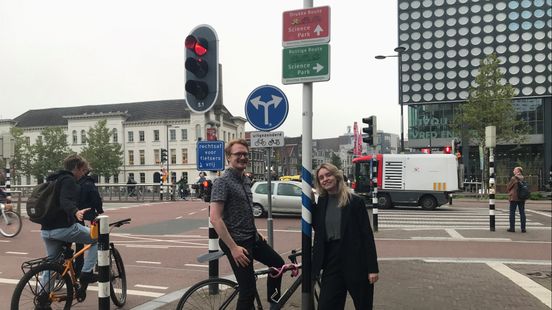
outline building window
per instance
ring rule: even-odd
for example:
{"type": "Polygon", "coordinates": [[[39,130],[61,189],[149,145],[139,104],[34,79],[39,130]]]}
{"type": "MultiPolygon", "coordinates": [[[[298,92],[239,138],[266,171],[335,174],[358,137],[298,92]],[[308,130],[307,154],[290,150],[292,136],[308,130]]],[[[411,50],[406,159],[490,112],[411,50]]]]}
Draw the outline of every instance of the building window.
{"type": "Polygon", "coordinates": [[[159,164],[160,162],[160,150],[158,149],[154,149],[154,162],[155,164],[159,164]]]}
{"type": "Polygon", "coordinates": [[[129,150],[128,153],[128,157],[129,165],[134,165],[134,152],[133,150],[129,150]]]}
{"type": "Polygon", "coordinates": [[[145,165],[145,151],[143,150],[139,150],[140,164],[141,165],[145,165]]]}
{"type": "Polygon", "coordinates": [[[180,150],[182,151],[182,164],[187,164],[188,162],[188,151],[189,150],[185,149],[180,150]]]}
{"type": "Polygon", "coordinates": [[[78,131],[74,130],[72,132],[72,144],[76,144],[78,143],[78,139],[77,132],[78,131]]]}
{"type": "Polygon", "coordinates": [[[171,160],[171,164],[176,164],[176,149],[172,149],[170,150],[171,154],[170,153],[171,160]]]}
{"type": "Polygon", "coordinates": [[[188,140],[188,134],[187,129],[181,129],[181,139],[184,140],[188,140]]]}
{"type": "Polygon", "coordinates": [[[160,137],[159,134],[159,130],[154,130],[154,141],[159,141],[160,137]]]}
{"type": "Polygon", "coordinates": [[[113,128],[112,131],[113,143],[118,143],[118,133],[116,128],[113,128]]]}
{"type": "Polygon", "coordinates": [[[172,130],[169,130],[170,137],[170,141],[175,141],[176,139],[176,130],[174,129],[170,129],[172,130]]]}
{"type": "Polygon", "coordinates": [[[145,173],[141,172],[140,175],[140,183],[145,183],[145,173]]]}
{"type": "Polygon", "coordinates": [[[113,174],[113,179],[115,184],[119,183],[119,176],[120,175],[116,174],[114,176],[113,174]]]}
{"type": "Polygon", "coordinates": [[[134,136],[133,131],[129,131],[128,134],[128,142],[134,142],[134,136]]]}
{"type": "Polygon", "coordinates": [[[145,135],[144,131],[139,131],[139,142],[144,142],[145,140],[145,135]]]}
{"type": "Polygon", "coordinates": [[[104,182],[105,184],[109,184],[110,182],[110,177],[109,176],[105,176],[104,178],[104,182]]]}
{"type": "Polygon", "coordinates": [[[81,143],[84,144],[86,143],[86,132],[85,130],[81,130],[81,143]]]}

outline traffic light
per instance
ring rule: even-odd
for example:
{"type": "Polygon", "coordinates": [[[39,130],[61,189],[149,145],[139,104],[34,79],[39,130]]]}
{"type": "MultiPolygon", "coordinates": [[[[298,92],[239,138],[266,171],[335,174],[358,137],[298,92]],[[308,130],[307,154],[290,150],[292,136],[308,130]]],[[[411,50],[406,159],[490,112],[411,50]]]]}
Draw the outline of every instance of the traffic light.
{"type": "Polygon", "coordinates": [[[452,149],[451,146],[445,146],[443,149],[443,153],[446,154],[451,154],[452,149]]]}
{"type": "Polygon", "coordinates": [[[363,142],[367,143],[369,146],[373,146],[377,145],[377,120],[376,116],[369,116],[371,117],[361,119],[363,123],[367,124],[367,127],[363,128],[362,130],[366,135],[365,137],[363,134],[363,142]]]}
{"type": "Polygon", "coordinates": [[[210,202],[211,198],[212,182],[211,180],[206,180],[202,182],[203,192],[203,197],[205,202],[210,202]]]}
{"type": "Polygon", "coordinates": [[[168,156],[167,149],[162,148],[161,151],[161,162],[167,162],[168,156]]]}
{"type": "Polygon", "coordinates": [[[191,33],[185,38],[185,58],[185,79],[186,101],[189,108],[193,111],[199,113],[204,113],[210,110],[215,103],[218,96],[219,88],[218,40],[215,30],[210,25],[200,25],[193,29],[191,33]]]}
{"type": "Polygon", "coordinates": [[[456,155],[458,159],[460,159],[462,155],[461,151],[462,146],[461,141],[455,139],[454,138],[453,143],[452,153],[456,155]]]}

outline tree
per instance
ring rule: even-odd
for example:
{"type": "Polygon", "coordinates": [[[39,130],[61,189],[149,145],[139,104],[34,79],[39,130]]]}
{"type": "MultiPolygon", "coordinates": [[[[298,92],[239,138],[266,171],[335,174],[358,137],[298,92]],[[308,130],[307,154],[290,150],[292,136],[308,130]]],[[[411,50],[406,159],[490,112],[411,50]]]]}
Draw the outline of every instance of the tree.
{"type": "Polygon", "coordinates": [[[42,181],[44,176],[61,169],[63,166],[63,160],[71,153],[71,149],[68,147],[67,138],[63,128],[59,127],[48,127],[41,132],[41,135],[35,144],[30,147],[30,174],[32,175],[40,182],[42,181]]]}
{"type": "Polygon", "coordinates": [[[29,143],[28,138],[23,135],[23,129],[16,127],[12,127],[10,132],[14,139],[14,152],[13,157],[10,163],[12,170],[12,176],[14,180],[21,184],[21,177],[25,175],[32,175],[32,149],[29,143]]]}
{"type": "Polygon", "coordinates": [[[458,105],[456,116],[453,121],[452,128],[457,136],[461,136],[467,142],[474,142],[478,145],[485,147],[485,128],[488,126],[496,126],[496,139],[505,142],[520,142],[524,140],[528,131],[528,127],[526,123],[517,117],[517,113],[512,104],[512,98],[514,95],[514,90],[512,86],[508,84],[502,84],[503,75],[499,67],[500,62],[494,53],[487,56],[482,62],[478,74],[475,79],[475,86],[470,87],[468,102],[458,105]]]}
{"type": "Polygon", "coordinates": [[[331,163],[339,169],[341,170],[342,168],[342,162],[340,157],[334,152],[332,152],[331,157],[331,163]]]}
{"type": "Polygon", "coordinates": [[[119,169],[123,164],[122,158],[123,154],[121,144],[117,143],[110,143],[110,139],[113,134],[106,126],[107,120],[104,119],[99,121],[94,127],[89,129],[87,133],[87,145],[82,150],[81,154],[90,164],[93,169],[95,175],[102,176],[110,176],[119,174],[119,169]]]}

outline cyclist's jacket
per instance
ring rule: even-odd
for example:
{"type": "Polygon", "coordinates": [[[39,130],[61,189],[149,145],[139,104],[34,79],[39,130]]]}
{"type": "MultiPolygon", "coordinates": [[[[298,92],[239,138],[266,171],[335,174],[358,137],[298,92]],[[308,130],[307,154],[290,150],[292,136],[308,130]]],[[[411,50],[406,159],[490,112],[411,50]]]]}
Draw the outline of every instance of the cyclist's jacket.
{"type": "Polygon", "coordinates": [[[77,182],[80,186],[80,194],[77,206],[79,210],[83,209],[90,208],[90,210],[84,214],[84,220],[92,220],[99,214],[103,214],[103,204],[102,199],[100,195],[92,177],[85,175],[77,182]]]}
{"type": "Polygon", "coordinates": [[[73,225],[76,221],[75,214],[78,210],[77,205],[80,189],[79,185],[76,182],[71,172],[66,170],[61,170],[48,176],[47,181],[57,180],[56,190],[56,194],[59,198],[59,206],[49,211],[45,218],[41,227],[42,230],[50,230],[58,228],[65,228],[73,225]]]}

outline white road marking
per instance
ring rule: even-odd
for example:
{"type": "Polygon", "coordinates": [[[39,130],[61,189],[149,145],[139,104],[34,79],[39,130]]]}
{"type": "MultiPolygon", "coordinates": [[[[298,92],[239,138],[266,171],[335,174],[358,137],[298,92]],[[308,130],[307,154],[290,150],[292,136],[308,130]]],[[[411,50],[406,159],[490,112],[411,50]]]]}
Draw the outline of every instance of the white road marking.
{"type": "Polygon", "coordinates": [[[188,213],[188,215],[193,215],[197,213],[198,212],[192,212],[188,213]]]}
{"type": "Polygon", "coordinates": [[[160,286],[144,285],[140,284],[136,284],[135,287],[143,288],[154,289],[164,290],[168,289],[168,287],[160,286]]]}
{"type": "Polygon", "coordinates": [[[145,261],[136,261],[136,263],[148,264],[152,264],[159,265],[161,264],[161,262],[145,261]]]}
{"type": "MultiPolygon", "coordinates": [[[[413,237],[409,238],[412,240],[425,241],[423,240],[430,241],[488,241],[492,242],[505,241],[513,241],[509,238],[463,238],[443,237],[413,237]]],[[[375,238],[378,240],[387,240],[389,239],[383,238],[375,238]]],[[[404,239],[396,239],[399,240],[406,240],[404,239]]],[[[525,243],[527,242],[522,242],[525,243]]]]}
{"type": "Polygon", "coordinates": [[[176,219],[182,219],[183,217],[184,216],[180,216],[176,217],[176,219]]]}
{"type": "MultiPolygon", "coordinates": [[[[127,290],[127,294],[130,295],[149,297],[157,298],[163,296],[164,294],[165,293],[151,292],[136,290],[127,290]]],[[[16,285],[19,281],[19,279],[0,278],[0,284],[11,284],[16,285]]],[[[88,290],[94,291],[98,291],[98,287],[96,286],[90,286],[89,285],[88,290]]],[[[32,281],[28,283],[34,283],[34,281],[32,281]]]]}
{"type": "Polygon", "coordinates": [[[496,271],[503,275],[538,299],[543,303],[550,308],[552,308],[552,292],[528,277],[508,267],[502,263],[492,262],[486,264],[496,271]]]}
{"type": "Polygon", "coordinates": [[[198,264],[185,264],[185,266],[192,267],[202,267],[206,268],[210,267],[208,265],[198,264]]]}
{"type": "Polygon", "coordinates": [[[30,253],[22,252],[14,252],[8,251],[4,253],[8,254],[21,255],[26,255],[30,253]]]}
{"type": "Polygon", "coordinates": [[[530,210],[526,209],[526,211],[541,215],[548,217],[552,217],[552,214],[548,214],[543,212],[532,210],[530,210]]]}
{"type": "Polygon", "coordinates": [[[459,233],[455,230],[453,229],[446,228],[445,230],[452,238],[459,239],[464,239],[464,237],[459,233]]]}

